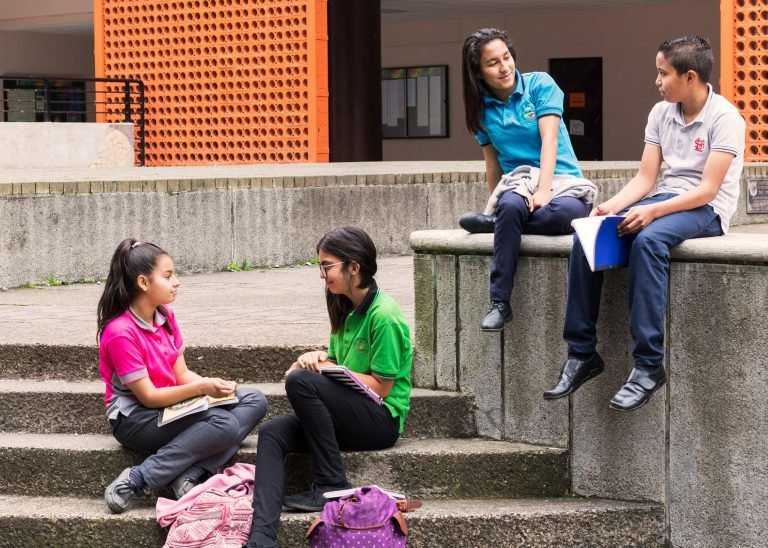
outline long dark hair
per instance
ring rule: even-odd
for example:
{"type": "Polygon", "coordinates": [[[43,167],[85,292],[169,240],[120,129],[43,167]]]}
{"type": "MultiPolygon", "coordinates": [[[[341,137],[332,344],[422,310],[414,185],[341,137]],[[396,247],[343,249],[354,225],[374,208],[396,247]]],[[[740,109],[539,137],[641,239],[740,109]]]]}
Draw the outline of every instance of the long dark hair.
{"type": "MultiPolygon", "coordinates": [[[[359,228],[350,226],[346,226],[331,230],[322,237],[317,246],[318,254],[321,250],[343,261],[341,266],[344,272],[348,272],[349,263],[355,260],[359,265],[360,281],[359,288],[368,288],[373,283],[377,268],[375,244],[366,232],[359,228]]],[[[334,333],[343,326],[347,316],[353,309],[353,305],[350,299],[344,295],[337,295],[326,289],[326,300],[331,326],[331,332],[334,333]]]]}
{"type": "MultiPolygon", "coordinates": [[[[137,280],[140,275],[150,276],[155,267],[160,256],[169,256],[164,250],[152,243],[141,243],[134,239],[129,238],[122,241],[115,250],[111,260],[109,273],[97,309],[97,340],[101,338],[107,324],[124,312],[130,305],[139,293],[137,280]]],[[[162,315],[166,315],[165,309],[161,305],[158,309],[162,315]]],[[[170,327],[167,321],[164,326],[170,333],[170,327]]]]}
{"type": "Polygon", "coordinates": [[[512,57],[516,61],[516,52],[510,40],[504,31],[491,28],[484,28],[473,33],[466,38],[462,51],[462,77],[466,124],[469,131],[473,134],[477,133],[481,128],[481,117],[483,96],[490,93],[481,75],[480,66],[480,61],[483,49],[490,42],[497,39],[502,40],[508,48],[512,57]]]}

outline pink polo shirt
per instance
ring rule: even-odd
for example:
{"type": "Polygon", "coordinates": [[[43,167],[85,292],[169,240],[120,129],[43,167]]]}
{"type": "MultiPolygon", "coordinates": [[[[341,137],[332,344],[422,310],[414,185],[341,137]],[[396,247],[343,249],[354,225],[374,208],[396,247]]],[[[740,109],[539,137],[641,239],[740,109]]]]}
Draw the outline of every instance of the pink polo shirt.
{"type": "Polygon", "coordinates": [[[108,323],[100,339],[100,375],[105,384],[105,401],[108,417],[113,420],[120,413],[127,416],[139,403],[128,386],[132,382],[148,377],[156,388],[175,386],[177,382],[173,369],[178,357],[184,353],[184,342],[171,308],[164,306],[168,318],[156,311],[152,326],[140,318],[129,308],[122,314],[108,323]],[[170,329],[170,334],[165,326],[166,320],[170,329]]]}

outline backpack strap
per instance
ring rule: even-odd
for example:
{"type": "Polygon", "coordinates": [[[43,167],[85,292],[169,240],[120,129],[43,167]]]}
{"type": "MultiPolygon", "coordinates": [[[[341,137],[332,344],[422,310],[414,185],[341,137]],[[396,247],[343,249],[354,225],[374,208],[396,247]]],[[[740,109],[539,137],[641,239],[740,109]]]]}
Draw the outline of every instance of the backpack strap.
{"type": "Polygon", "coordinates": [[[396,501],[397,507],[400,512],[406,513],[414,511],[422,506],[422,502],[417,499],[402,499],[396,501]]]}
{"type": "Polygon", "coordinates": [[[399,510],[397,513],[392,516],[392,517],[403,535],[408,535],[408,527],[402,514],[399,510]]]}
{"type": "Polygon", "coordinates": [[[313,521],[309,527],[305,536],[308,539],[317,526],[324,524],[324,519],[323,521],[322,517],[318,517],[313,521]]]}

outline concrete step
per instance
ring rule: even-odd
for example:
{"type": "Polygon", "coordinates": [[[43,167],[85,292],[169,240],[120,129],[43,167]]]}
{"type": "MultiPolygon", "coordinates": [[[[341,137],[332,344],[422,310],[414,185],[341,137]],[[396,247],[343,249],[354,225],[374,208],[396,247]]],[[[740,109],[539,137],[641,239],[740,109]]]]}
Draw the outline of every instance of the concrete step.
{"type": "MultiPolygon", "coordinates": [[[[26,380],[0,379],[0,432],[99,434],[111,434],[104,410],[104,386],[102,382],[32,381],[26,380]]],[[[407,420],[404,437],[469,437],[477,435],[473,418],[473,398],[466,394],[418,389],[412,391],[412,408],[407,420]]],[[[253,384],[269,398],[268,416],[275,416],[289,412],[289,403],[282,383],[253,384]]]]}
{"type": "MultiPolygon", "coordinates": [[[[614,548],[618,546],[662,546],[664,541],[664,513],[661,505],[592,499],[563,498],[557,499],[435,500],[424,500],[422,508],[405,516],[409,529],[409,548],[455,547],[460,548],[501,547],[548,547],[581,546],[614,548]]],[[[166,533],[156,524],[153,507],[134,508],[122,515],[111,515],[107,511],[102,500],[55,497],[12,496],[0,495],[0,527],[5,545],[20,548],[46,546],[66,546],[70,548],[90,548],[96,546],[113,546],[116,539],[127,539],[132,548],[161,547],[166,533]]],[[[282,548],[305,546],[304,533],[317,514],[286,513],[282,514],[278,542],[282,548]]]]}
{"type": "MultiPolygon", "coordinates": [[[[280,381],[285,371],[301,353],[318,348],[314,346],[269,345],[271,346],[188,346],[184,354],[189,368],[202,375],[223,377],[242,382],[260,383],[280,381]]],[[[99,379],[97,346],[26,344],[2,344],[0,348],[0,378],[53,379],[78,381],[99,379]]]]}
{"type": "MultiPolygon", "coordinates": [[[[418,497],[439,498],[500,498],[562,496],[568,490],[567,451],[562,449],[477,439],[402,439],[392,448],[380,451],[343,453],[349,480],[354,484],[361,485],[373,483],[418,497]]],[[[49,495],[84,497],[100,497],[105,488],[123,468],[142,461],[142,456],[123,449],[111,435],[87,435],[0,433],[0,494],[49,495]]],[[[287,464],[286,492],[298,492],[311,483],[311,463],[307,455],[290,455],[287,464]]],[[[255,462],[256,436],[247,439],[237,458],[241,462],[255,462]]]]}

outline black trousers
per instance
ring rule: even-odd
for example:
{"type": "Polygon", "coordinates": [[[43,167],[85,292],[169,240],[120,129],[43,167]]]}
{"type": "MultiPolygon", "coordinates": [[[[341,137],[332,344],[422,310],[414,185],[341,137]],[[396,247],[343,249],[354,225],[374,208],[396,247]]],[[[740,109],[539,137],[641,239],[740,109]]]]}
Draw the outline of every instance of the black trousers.
{"type": "Polygon", "coordinates": [[[289,453],[309,453],[313,461],[315,482],[320,486],[341,488],[348,486],[340,450],[374,450],[392,447],[399,437],[399,422],[384,405],[379,406],[367,397],[336,381],[309,370],[299,369],[287,376],[285,388],[294,412],[271,420],[261,425],[259,430],[253,503],[254,514],[250,540],[265,543],[276,538],[282,506],[284,480],[285,456],[289,453]]]}

